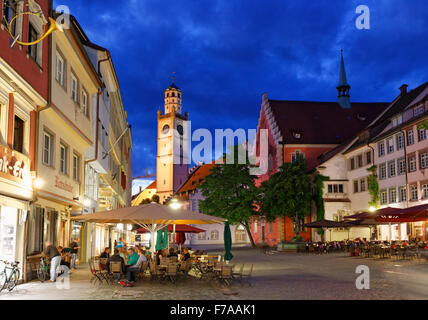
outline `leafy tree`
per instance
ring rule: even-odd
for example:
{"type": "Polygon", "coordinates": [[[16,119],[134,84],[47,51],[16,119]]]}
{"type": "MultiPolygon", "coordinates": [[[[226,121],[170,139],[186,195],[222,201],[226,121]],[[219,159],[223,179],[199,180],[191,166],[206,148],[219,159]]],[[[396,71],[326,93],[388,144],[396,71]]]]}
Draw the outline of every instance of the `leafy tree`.
{"type": "Polygon", "coordinates": [[[160,199],[160,197],[159,196],[155,194],[155,195],[152,196],[151,202],[154,202],[159,203],[160,199]]]}
{"type": "Polygon", "coordinates": [[[244,226],[253,247],[256,247],[250,231],[250,218],[254,215],[256,192],[257,190],[254,184],[254,177],[250,175],[250,165],[247,156],[245,164],[238,164],[238,152],[244,152],[248,155],[247,151],[241,147],[235,146],[233,150],[233,158],[234,160],[232,164],[219,164],[215,166],[200,187],[204,200],[199,200],[199,205],[202,212],[211,215],[221,217],[226,219],[232,224],[240,223],[244,226]]]}
{"type": "MultiPolygon", "coordinates": [[[[312,177],[312,182],[314,187],[313,190],[313,200],[315,204],[316,208],[317,217],[317,221],[324,219],[325,215],[325,209],[323,196],[324,192],[324,181],[328,181],[329,177],[324,176],[317,172],[316,171],[312,177]]],[[[317,230],[318,235],[323,235],[324,233],[323,229],[321,228],[317,230]]]]}
{"type": "Polygon", "coordinates": [[[297,161],[290,163],[285,163],[280,167],[278,172],[274,174],[266,181],[261,186],[262,195],[261,200],[261,208],[260,213],[265,216],[268,221],[272,221],[279,217],[290,217],[294,222],[294,233],[299,240],[300,222],[310,211],[311,205],[311,181],[310,176],[306,171],[306,163],[302,156],[297,161]]]}

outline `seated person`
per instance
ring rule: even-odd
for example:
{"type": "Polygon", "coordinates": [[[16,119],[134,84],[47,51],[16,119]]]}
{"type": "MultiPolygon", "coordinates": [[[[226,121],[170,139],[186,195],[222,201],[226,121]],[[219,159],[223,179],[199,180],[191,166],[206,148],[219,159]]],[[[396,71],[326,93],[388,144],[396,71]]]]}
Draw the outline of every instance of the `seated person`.
{"type": "MultiPolygon", "coordinates": [[[[109,257],[107,262],[106,264],[106,268],[110,273],[110,262],[113,261],[120,261],[121,263],[122,273],[125,273],[125,262],[123,258],[119,255],[119,251],[118,249],[114,249],[114,254],[110,257],[109,257]]],[[[119,273],[118,277],[118,281],[120,281],[121,276],[119,273]]]]}
{"type": "MultiPolygon", "coordinates": [[[[126,268],[126,278],[128,282],[132,285],[135,281],[135,273],[139,271],[141,267],[142,264],[147,261],[147,260],[144,254],[139,250],[140,255],[137,254],[139,253],[134,252],[138,257],[138,258],[137,262],[133,265],[128,265],[126,268]]],[[[131,256],[132,257],[134,254],[131,255],[131,256]]],[[[132,250],[131,248],[130,251],[132,250]]]]}
{"type": "Polygon", "coordinates": [[[133,249],[135,248],[129,248],[128,251],[128,257],[126,261],[126,265],[129,266],[134,266],[137,262],[139,258],[139,257],[138,253],[133,249]]]}
{"type": "Polygon", "coordinates": [[[183,255],[181,260],[184,261],[186,261],[190,259],[191,258],[188,248],[184,248],[183,251],[183,255]]]}
{"type": "Polygon", "coordinates": [[[169,258],[172,257],[178,257],[177,253],[175,252],[174,248],[171,247],[169,250],[169,253],[167,257],[169,258]]]}
{"type": "Polygon", "coordinates": [[[100,258],[107,258],[107,260],[110,256],[111,251],[110,247],[106,247],[104,251],[101,253],[100,258]]]}

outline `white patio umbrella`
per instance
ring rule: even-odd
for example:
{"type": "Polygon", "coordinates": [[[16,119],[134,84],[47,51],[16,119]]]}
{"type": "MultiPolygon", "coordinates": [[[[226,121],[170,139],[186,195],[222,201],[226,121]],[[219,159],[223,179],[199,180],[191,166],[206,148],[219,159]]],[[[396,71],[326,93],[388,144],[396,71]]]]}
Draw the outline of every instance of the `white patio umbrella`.
{"type": "Polygon", "coordinates": [[[210,224],[223,223],[225,220],[221,218],[199,213],[184,209],[178,208],[174,209],[169,206],[163,205],[156,203],[151,203],[139,206],[116,209],[109,211],[99,212],[77,216],[71,218],[72,221],[81,221],[101,223],[112,223],[133,224],[137,224],[151,232],[151,251],[153,256],[155,250],[154,239],[155,235],[158,230],[162,229],[170,224],[210,224]]]}

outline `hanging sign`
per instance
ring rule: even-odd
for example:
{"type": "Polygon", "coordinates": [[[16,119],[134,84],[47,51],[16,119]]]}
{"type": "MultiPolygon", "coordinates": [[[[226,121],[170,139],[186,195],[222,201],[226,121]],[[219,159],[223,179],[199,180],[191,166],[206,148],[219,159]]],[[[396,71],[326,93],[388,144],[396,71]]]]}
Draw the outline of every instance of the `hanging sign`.
{"type": "Polygon", "coordinates": [[[30,178],[30,170],[29,159],[25,156],[4,146],[0,146],[0,177],[2,177],[20,183],[30,178]]]}

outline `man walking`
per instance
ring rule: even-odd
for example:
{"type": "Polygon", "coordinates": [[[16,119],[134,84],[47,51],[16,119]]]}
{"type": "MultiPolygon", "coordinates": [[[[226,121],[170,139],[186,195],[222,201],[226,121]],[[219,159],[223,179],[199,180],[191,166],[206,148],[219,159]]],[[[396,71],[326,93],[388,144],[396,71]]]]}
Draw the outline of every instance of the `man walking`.
{"type": "Polygon", "coordinates": [[[72,259],[71,268],[72,270],[76,269],[76,263],[78,251],[79,248],[80,250],[79,242],[79,238],[75,238],[73,242],[71,243],[72,255],[72,259]]]}
{"type": "Polygon", "coordinates": [[[50,271],[50,282],[55,282],[57,277],[57,269],[60,265],[61,261],[61,255],[57,248],[54,246],[52,242],[47,241],[45,244],[46,247],[43,253],[50,258],[51,262],[50,271]]]}

